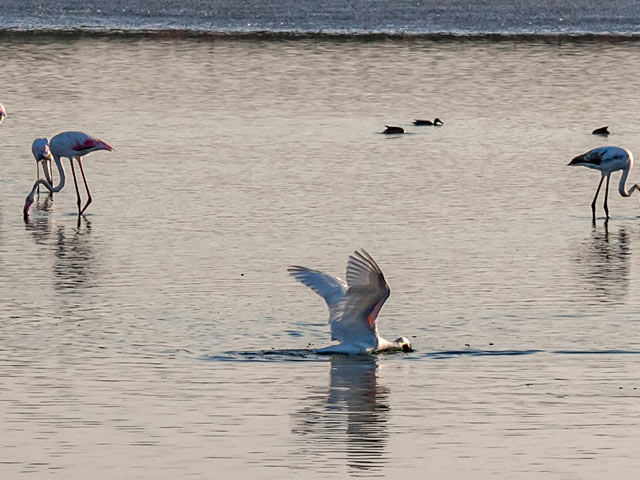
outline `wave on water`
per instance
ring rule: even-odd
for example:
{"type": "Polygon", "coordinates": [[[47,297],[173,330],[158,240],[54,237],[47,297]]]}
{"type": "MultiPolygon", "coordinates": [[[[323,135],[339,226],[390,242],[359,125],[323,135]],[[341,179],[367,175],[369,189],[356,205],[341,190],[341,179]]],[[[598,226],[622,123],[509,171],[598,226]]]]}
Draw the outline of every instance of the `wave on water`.
{"type": "Polygon", "coordinates": [[[215,355],[207,355],[201,358],[210,361],[225,361],[244,362],[303,361],[328,361],[327,355],[319,355],[312,349],[274,349],[270,350],[246,351],[230,351],[215,355]]]}
{"type": "MultiPolygon", "coordinates": [[[[542,350],[538,349],[510,350],[487,350],[469,349],[436,351],[423,353],[418,352],[406,353],[399,352],[391,353],[384,353],[384,357],[391,356],[415,360],[427,358],[444,360],[462,357],[480,357],[523,356],[544,353],[559,355],[639,355],[640,350],[612,349],[596,350],[592,349],[582,350],[542,350]]],[[[270,350],[246,351],[230,351],[215,355],[207,355],[201,358],[210,361],[257,362],[308,361],[327,361],[335,356],[344,358],[344,355],[320,355],[313,349],[272,349],[270,350]]],[[[373,354],[358,356],[365,358],[375,358],[381,355],[373,354]]]]}

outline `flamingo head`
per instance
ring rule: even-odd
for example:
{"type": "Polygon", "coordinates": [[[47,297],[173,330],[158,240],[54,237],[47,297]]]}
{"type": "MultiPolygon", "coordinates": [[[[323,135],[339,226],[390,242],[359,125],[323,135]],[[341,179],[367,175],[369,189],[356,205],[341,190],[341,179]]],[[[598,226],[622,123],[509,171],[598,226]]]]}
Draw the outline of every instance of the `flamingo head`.
{"type": "Polygon", "coordinates": [[[34,157],[37,162],[45,160],[52,160],[52,155],[50,151],[49,143],[47,138],[38,138],[33,141],[32,147],[32,152],[34,157]]]}
{"type": "Polygon", "coordinates": [[[413,348],[409,340],[405,337],[401,337],[397,339],[396,338],[395,342],[402,351],[406,353],[414,351],[413,350],[413,348]]]}
{"type": "Polygon", "coordinates": [[[1,103],[0,106],[0,123],[2,123],[2,122],[6,116],[7,116],[6,111],[3,105],[1,103]]]}
{"type": "Polygon", "coordinates": [[[23,210],[23,215],[25,220],[27,220],[29,215],[29,212],[30,208],[34,201],[34,197],[33,195],[29,195],[26,199],[25,204],[23,210]]]}

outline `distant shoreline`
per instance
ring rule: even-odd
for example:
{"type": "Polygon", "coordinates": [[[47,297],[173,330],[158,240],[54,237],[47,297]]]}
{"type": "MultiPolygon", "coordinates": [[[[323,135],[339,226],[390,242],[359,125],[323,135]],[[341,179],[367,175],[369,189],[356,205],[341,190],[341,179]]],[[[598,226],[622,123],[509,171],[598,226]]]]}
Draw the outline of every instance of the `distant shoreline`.
{"type": "Polygon", "coordinates": [[[494,42],[513,41],[554,43],[563,42],[606,42],[610,43],[627,42],[635,42],[640,40],[640,33],[540,33],[458,32],[433,32],[429,33],[395,32],[364,32],[318,31],[293,31],[289,30],[277,31],[266,30],[244,31],[216,31],[189,29],[114,29],[91,27],[29,29],[0,27],[0,38],[31,39],[49,37],[66,37],[71,38],[90,37],[110,39],[142,38],[159,39],[241,40],[251,41],[256,40],[284,41],[301,40],[352,41],[372,42],[379,41],[490,41],[494,42]]]}

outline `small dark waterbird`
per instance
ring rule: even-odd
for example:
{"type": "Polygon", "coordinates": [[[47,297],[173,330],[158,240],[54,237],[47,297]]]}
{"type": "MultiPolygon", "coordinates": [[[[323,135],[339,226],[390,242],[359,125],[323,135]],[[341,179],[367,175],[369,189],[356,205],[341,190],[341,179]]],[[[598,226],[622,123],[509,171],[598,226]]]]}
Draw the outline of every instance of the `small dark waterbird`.
{"type": "Polygon", "coordinates": [[[404,134],[405,132],[404,128],[397,126],[384,125],[386,126],[385,130],[381,133],[388,134],[404,134]]]}
{"type": "Polygon", "coordinates": [[[610,134],[609,129],[608,131],[608,126],[603,126],[605,127],[596,128],[598,129],[593,130],[592,134],[597,135],[601,135],[606,136],[610,134]]]}
{"type": "Polygon", "coordinates": [[[417,126],[441,126],[444,124],[443,123],[439,118],[435,118],[433,122],[429,120],[417,119],[414,120],[413,124],[417,126]]]}
{"type": "Polygon", "coordinates": [[[630,171],[633,165],[633,160],[632,153],[628,150],[624,148],[613,146],[607,146],[594,149],[587,152],[574,158],[569,162],[568,166],[583,166],[601,171],[601,178],[591,205],[593,221],[595,222],[595,217],[596,201],[603,181],[606,176],[606,184],[604,204],[604,210],[606,214],[606,219],[609,219],[609,213],[607,204],[610,176],[615,171],[621,170],[622,174],[620,180],[618,190],[621,196],[628,197],[636,190],[640,190],[640,186],[636,183],[627,191],[625,185],[630,171]]]}

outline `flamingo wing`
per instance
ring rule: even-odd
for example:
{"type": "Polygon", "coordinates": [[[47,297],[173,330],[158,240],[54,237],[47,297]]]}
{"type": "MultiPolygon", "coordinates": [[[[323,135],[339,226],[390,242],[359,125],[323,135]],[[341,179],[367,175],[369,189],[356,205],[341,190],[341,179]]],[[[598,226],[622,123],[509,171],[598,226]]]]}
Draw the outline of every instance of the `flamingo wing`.
{"type": "Polygon", "coordinates": [[[620,147],[610,146],[606,146],[593,149],[572,159],[568,165],[580,165],[610,173],[616,170],[628,167],[630,155],[626,149],[620,147]]]}
{"type": "Polygon", "coordinates": [[[348,289],[339,305],[331,311],[330,321],[332,338],[344,343],[355,342],[360,339],[368,338],[376,335],[376,319],[382,306],[390,294],[390,289],[380,268],[368,253],[363,250],[350,256],[347,266],[347,281],[348,289]]]}
{"type": "Polygon", "coordinates": [[[326,302],[330,310],[339,304],[347,290],[347,284],[339,278],[323,272],[299,266],[290,266],[288,269],[289,274],[321,296],[326,302]]]}

